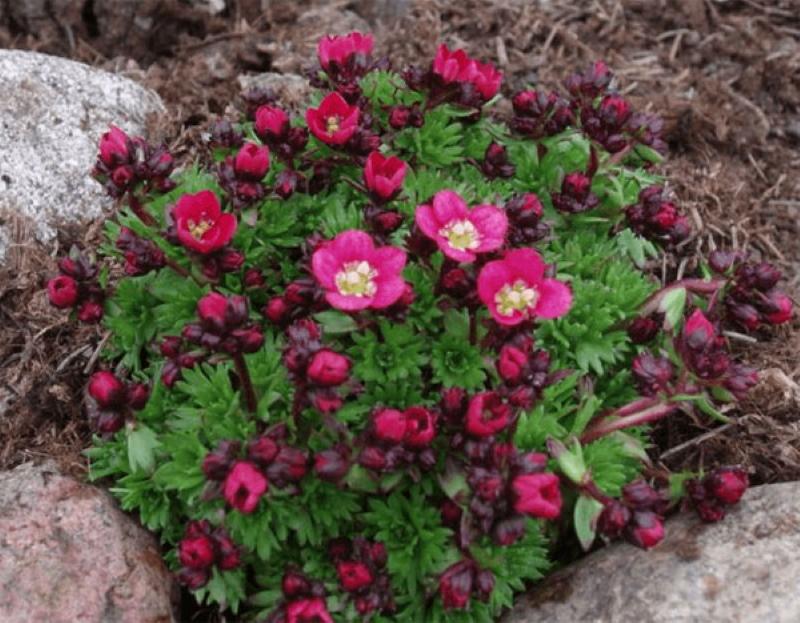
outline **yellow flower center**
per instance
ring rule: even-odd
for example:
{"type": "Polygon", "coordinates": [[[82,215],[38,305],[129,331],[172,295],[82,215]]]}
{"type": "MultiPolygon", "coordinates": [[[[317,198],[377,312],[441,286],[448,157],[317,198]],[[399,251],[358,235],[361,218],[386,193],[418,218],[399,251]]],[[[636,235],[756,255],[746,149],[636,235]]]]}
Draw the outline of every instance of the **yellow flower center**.
{"type": "Polygon", "coordinates": [[[193,219],[188,221],[188,228],[191,235],[197,240],[201,240],[204,234],[208,231],[213,227],[213,223],[210,221],[204,219],[196,223],[193,219]]]}
{"type": "Polygon", "coordinates": [[[455,249],[460,250],[474,249],[478,247],[480,243],[480,234],[473,224],[467,220],[460,220],[450,222],[439,231],[439,235],[447,239],[450,246],[455,249]]]}
{"type": "Polygon", "coordinates": [[[355,296],[359,297],[372,296],[376,293],[376,286],[374,281],[378,273],[367,261],[355,261],[344,264],[343,269],[335,275],[335,282],[340,294],[348,296],[355,296]]]}
{"type": "Polygon", "coordinates": [[[327,118],[326,123],[326,129],[328,134],[333,134],[339,131],[340,127],[340,119],[336,116],[332,116],[327,118]]]}
{"type": "Polygon", "coordinates": [[[506,284],[495,294],[495,303],[499,314],[505,316],[511,316],[516,311],[525,312],[529,309],[535,307],[539,297],[538,291],[521,280],[517,280],[512,285],[506,284]]]}

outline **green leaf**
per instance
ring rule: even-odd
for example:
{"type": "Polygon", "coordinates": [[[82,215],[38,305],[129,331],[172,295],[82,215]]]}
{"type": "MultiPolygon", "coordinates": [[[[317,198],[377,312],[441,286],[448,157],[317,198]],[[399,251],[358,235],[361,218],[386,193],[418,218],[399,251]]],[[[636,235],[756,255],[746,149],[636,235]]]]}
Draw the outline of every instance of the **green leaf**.
{"type": "Polygon", "coordinates": [[[572,439],[572,448],[568,449],[565,444],[558,440],[551,438],[547,442],[547,447],[550,454],[555,460],[563,474],[575,483],[578,484],[582,483],[586,475],[587,471],[580,442],[576,439],[572,439]]]}
{"type": "Polygon", "coordinates": [[[576,502],[574,512],[574,518],[575,530],[581,545],[584,551],[588,551],[595,540],[596,534],[596,523],[599,516],[603,509],[603,505],[596,500],[590,497],[581,495],[576,502]]]}
{"type": "Polygon", "coordinates": [[[682,287],[672,289],[665,294],[659,304],[659,311],[665,314],[665,329],[673,330],[677,327],[683,317],[687,294],[686,289],[682,287]]]}
{"type": "Polygon", "coordinates": [[[155,449],[159,447],[160,443],[154,431],[145,426],[139,425],[137,428],[129,432],[127,436],[128,458],[131,470],[134,472],[138,470],[142,470],[146,473],[152,473],[155,467],[155,449]]]}
{"type": "Polygon", "coordinates": [[[324,333],[329,334],[339,334],[352,332],[359,327],[353,317],[338,311],[332,310],[321,312],[314,315],[314,319],[322,326],[324,333]]]}

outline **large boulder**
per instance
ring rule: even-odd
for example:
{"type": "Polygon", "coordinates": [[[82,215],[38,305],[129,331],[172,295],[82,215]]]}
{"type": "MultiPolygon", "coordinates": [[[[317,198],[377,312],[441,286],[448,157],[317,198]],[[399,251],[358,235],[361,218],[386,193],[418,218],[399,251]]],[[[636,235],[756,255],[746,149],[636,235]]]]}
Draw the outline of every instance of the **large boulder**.
{"type": "Polygon", "coordinates": [[[9,472],[0,473],[0,621],[7,623],[167,623],[174,622],[172,604],[176,586],[163,562],[155,539],[121,511],[107,493],[59,473],[52,463],[36,466],[29,462],[9,472]]]}
{"type": "MultiPolygon", "coordinates": [[[[27,51],[0,50],[0,146],[0,241],[8,238],[8,232],[3,230],[3,221],[16,216],[35,223],[35,236],[42,242],[53,238],[58,223],[93,218],[101,215],[110,204],[99,184],[90,177],[99,137],[113,122],[131,134],[143,134],[148,114],[164,111],[163,105],[156,94],[125,78],[64,59],[27,51]]],[[[0,242],[0,261],[4,253],[0,242]]]]}
{"type": "Polygon", "coordinates": [[[687,513],[668,522],[666,539],[652,551],[643,551],[622,543],[610,546],[555,574],[520,601],[502,623],[575,623],[579,622],[618,623],[689,623],[715,621],[730,623],[797,623],[800,618],[800,499],[800,482],[757,487],[749,491],[737,507],[719,524],[704,524],[687,513]]]}

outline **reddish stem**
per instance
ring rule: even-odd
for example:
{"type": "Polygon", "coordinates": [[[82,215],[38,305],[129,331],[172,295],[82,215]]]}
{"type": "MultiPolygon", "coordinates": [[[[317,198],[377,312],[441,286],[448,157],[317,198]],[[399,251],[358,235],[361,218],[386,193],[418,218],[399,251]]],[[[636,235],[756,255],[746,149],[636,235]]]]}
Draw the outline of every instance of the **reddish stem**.
{"type": "Polygon", "coordinates": [[[257,408],[257,403],[255,394],[245,359],[241,353],[235,353],[232,357],[236,370],[238,376],[240,380],[245,399],[247,410],[251,413],[255,413],[257,408]]]}
{"type": "Polygon", "coordinates": [[[137,197],[133,193],[129,193],[128,198],[129,206],[142,223],[150,227],[153,227],[157,225],[157,221],[146,211],[137,197]]]}
{"type": "Polygon", "coordinates": [[[678,288],[684,288],[688,291],[698,294],[712,295],[717,293],[728,281],[721,279],[713,279],[708,281],[698,278],[690,278],[677,281],[661,289],[652,295],[643,305],[641,311],[641,315],[646,316],[651,314],[657,310],[661,301],[667,293],[678,288]]]}
{"type": "Polygon", "coordinates": [[[627,428],[655,422],[669,415],[678,409],[678,405],[669,403],[659,403],[632,414],[612,419],[606,418],[586,430],[580,438],[581,443],[585,444],[596,440],[613,432],[627,428]]]}

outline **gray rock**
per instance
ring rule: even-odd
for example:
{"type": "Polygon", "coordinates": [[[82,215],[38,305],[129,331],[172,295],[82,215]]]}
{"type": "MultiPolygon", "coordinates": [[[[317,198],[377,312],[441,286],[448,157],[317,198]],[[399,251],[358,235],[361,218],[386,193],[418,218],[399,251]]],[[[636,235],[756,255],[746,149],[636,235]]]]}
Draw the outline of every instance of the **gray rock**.
{"type": "Polygon", "coordinates": [[[169,623],[174,620],[172,602],[176,590],[174,582],[163,562],[155,539],[121,511],[107,493],[61,474],[52,463],[36,466],[29,462],[9,472],[0,473],[0,621],[8,623],[169,623]]]}
{"type": "Polygon", "coordinates": [[[89,175],[95,160],[98,139],[112,122],[131,134],[143,134],[148,113],[164,111],[164,107],[156,94],[125,78],[64,59],[27,51],[0,50],[0,146],[0,240],[4,239],[2,220],[16,215],[36,223],[36,236],[41,242],[53,238],[57,223],[95,218],[111,205],[100,186],[89,175]]]}
{"type": "Polygon", "coordinates": [[[622,543],[610,546],[557,573],[522,599],[502,621],[506,623],[703,623],[710,621],[729,623],[797,623],[800,619],[800,490],[800,482],[757,487],[748,491],[743,499],[721,523],[704,525],[695,516],[683,515],[668,522],[666,539],[657,547],[647,552],[622,543]]]}

